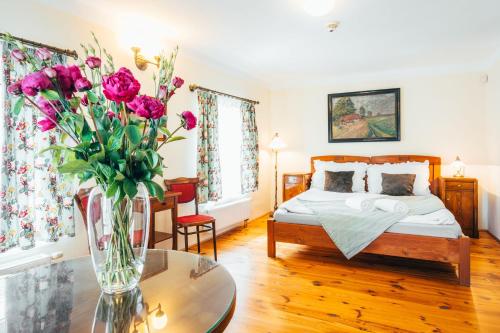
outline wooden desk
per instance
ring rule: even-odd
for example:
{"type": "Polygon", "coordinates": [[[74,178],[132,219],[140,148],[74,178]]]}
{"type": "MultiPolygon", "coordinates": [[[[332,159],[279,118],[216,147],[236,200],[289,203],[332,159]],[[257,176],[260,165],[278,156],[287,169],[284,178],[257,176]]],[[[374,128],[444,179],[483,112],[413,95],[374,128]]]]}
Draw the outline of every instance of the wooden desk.
{"type": "Polygon", "coordinates": [[[155,244],[169,239],[173,238],[172,249],[177,250],[178,247],[177,242],[177,226],[176,228],[177,214],[178,214],[177,209],[178,197],[182,194],[179,192],[173,192],[165,191],[164,200],[160,201],[156,198],[150,198],[150,224],[148,248],[153,249],[155,248],[155,244]],[[155,228],[155,213],[160,212],[167,210],[171,210],[172,224],[172,231],[171,233],[156,231],[155,228]]]}

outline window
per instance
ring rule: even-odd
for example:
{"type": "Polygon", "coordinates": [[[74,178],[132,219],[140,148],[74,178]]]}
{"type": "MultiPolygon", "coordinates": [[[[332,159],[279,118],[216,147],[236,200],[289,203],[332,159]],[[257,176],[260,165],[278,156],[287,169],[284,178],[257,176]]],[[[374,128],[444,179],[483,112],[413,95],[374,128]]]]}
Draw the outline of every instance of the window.
{"type": "Polygon", "coordinates": [[[242,197],[241,190],[241,162],[240,158],[241,154],[242,136],[241,103],[239,100],[222,96],[217,96],[217,100],[219,115],[219,151],[221,171],[222,195],[220,202],[227,202],[242,197]]]}

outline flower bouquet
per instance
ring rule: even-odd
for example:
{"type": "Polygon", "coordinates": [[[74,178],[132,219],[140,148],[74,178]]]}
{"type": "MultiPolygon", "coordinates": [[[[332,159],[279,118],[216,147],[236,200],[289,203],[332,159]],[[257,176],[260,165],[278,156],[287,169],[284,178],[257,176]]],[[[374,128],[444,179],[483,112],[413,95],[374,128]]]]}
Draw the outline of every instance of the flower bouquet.
{"type": "Polygon", "coordinates": [[[6,41],[12,44],[11,57],[29,67],[29,73],[20,80],[9,85],[8,92],[19,97],[12,108],[13,114],[19,114],[25,104],[41,111],[38,125],[42,131],[56,130],[61,133],[59,143],[49,147],[58,161],[60,173],[78,177],[80,184],[94,178],[97,185],[91,192],[87,206],[87,225],[91,252],[98,282],[105,292],[114,293],[129,290],[136,286],[142,273],[148,239],[149,221],[149,195],[163,201],[164,189],[152,179],[163,174],[163,158],[157,151],[165,144],[185,138],[175,134],[183,128],[189,130],[196,126],[196,119],[190,111],[180,113],[178,127],[171,132],[167,127],[167,103],[184,82],[181,78],[173,76],[177,47],[170,56],[161,55],[158,70],[153,77],[155,89],[153,96],[140,94],[141,85],[129,69],[123,67],[116,70],[113,59],[92,33],[93,43],[81,46],[86,57],[77,65],[56,64],[50,51],[44,48],[37,49],[33,52],[17,41],[7,36],[6,41]],[[161,145],[157,139],[160,134],[164,139],[161,145]]]}

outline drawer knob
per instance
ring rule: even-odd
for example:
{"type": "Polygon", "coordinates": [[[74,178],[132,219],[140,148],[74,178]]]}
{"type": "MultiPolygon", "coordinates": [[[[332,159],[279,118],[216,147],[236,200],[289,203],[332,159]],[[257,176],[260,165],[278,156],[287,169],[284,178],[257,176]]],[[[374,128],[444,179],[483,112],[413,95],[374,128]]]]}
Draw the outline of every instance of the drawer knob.
{"type": "Polygon", "coordinates": [[[460,184],[458,184],[458,187],[462,187],[462,185],[460,184]]]}

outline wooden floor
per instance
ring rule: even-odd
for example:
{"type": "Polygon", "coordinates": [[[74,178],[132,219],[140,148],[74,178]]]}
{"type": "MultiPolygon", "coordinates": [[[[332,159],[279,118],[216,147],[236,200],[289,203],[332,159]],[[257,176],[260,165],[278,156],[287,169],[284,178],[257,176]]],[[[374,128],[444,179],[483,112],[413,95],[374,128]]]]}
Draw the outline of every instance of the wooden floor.
{"type": "MultiPolygon", "coordinates": [[[[229,270],[237,283],[237,304],[234,316],[226,331],[235,333],[248,332],[461,332],[500,332],[500,243],[483,231],[479,240],[473,240],[471,250],[471,288],[458,286],[453,268],[449,265],[369,255],[362,255],[349,261],[335,252],[295,245],[278,243],[276,260],[268,258],[266,252],[266,216],[250,223],[247,228],[241,228],[218,237],[219,262],[229,270]]],[[[208,257],[212,255],[211,240],[202,244],[202,250],[208,257]]]]}

